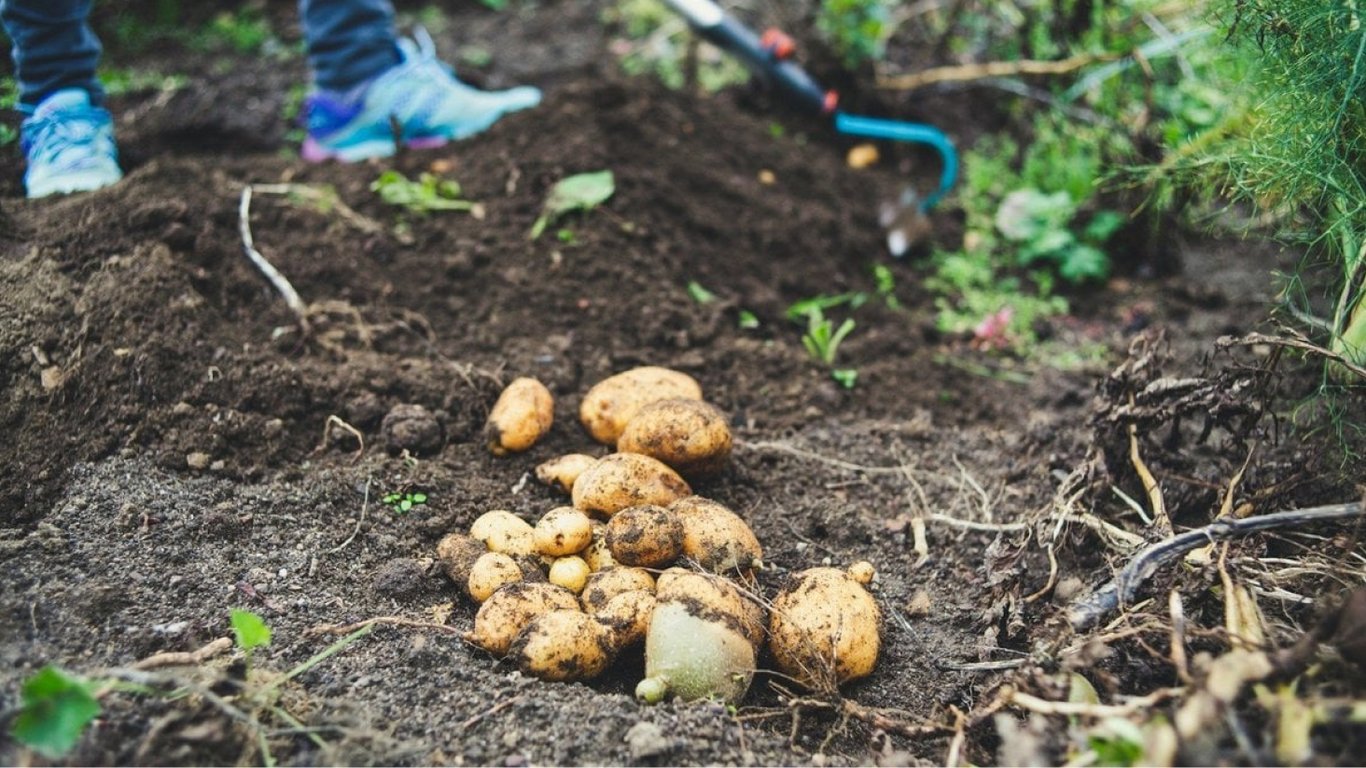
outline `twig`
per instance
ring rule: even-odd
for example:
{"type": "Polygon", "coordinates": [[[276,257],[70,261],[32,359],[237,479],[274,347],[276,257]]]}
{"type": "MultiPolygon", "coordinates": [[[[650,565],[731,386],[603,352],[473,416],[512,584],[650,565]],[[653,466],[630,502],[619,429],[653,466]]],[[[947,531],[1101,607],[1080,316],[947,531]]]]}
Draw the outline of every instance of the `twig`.
{"type": "Polygon", "coordinates": [[[318,447],[314,450],[315,454],[325,450],[329,442],[334,427],[343,430],[357,439],[359,447],[352,460],[360,460],[364,453],[364,441],[363,434],[356,428],[335,414],[330,414],[326,420],[322,439],[318,447]]]}
{"type": "Polygon", "coordinates": [[[1127,717],[1137,712],[1143,712],[1163,701],[1185,693],[1186,688],[1162,688],[1144,696],[1137,697],[1124,704],[1112,705],[1066,701],[1050,701],[1013,689],[1009,695],[1009,703],[1035,713],[1050,715],[1103,717],[1127,717]]]}
{"type": "Polygon", "coordinates": [[[1249,346],[1259,344],[1285,347],[1308,352],[1333,361],[1358,377],[1366,379],[1366,369],[1354,363],[1342,355],[1338,353],[1315,344],[1301,337],[1283,337],[1257,333],[1251,333],[1240,337],[1220,337],[1215,344],[1216,348],[1225,348],[1233,346],[1249,346]]]}
{"type": "Polygon", "coordinates": [[[255,248],[249,221],[252,195],[252,185],[245,185],[241,194],[239,210],[239,232],[246,255],[263,274],[282,297],[290,310],[294,313],[304,335],[310,334],[311,328],[307,315],[307,308],[297,292],[287,278],[277,269],[255,248]]]}
{"type": "MultiPolygon", "coordinates": [[[[1142,458],[1140,451],[1136,424],[1130,423],[1128,429],[1131,464],[1140,479],[1152,510],[1152,524],[1165,535],[1171,536],[1172,530],[1160,485],[1142,458]]],[[[1135,404],[1132,394],[1129,399],[1131,408],[1135,404]]]]}
{"type": "Polygon", "coordinates": [[[353,530],[348,538],[337,546],[323,552],[323,554],[328,555],[333,554],[343,549],[351,543],[355,538],[364,522],[368,508],[368,503],[370,491],[371,478],[367,478],[364,490],[364,496],[362,509],[353,530]]]}
{"type": "Polygon", "coordinates": [[[468,718],[457,726],[456,732],[463,734],[471,727],[486,718],[506,709],[521,700],[523,696],[517,695],[504,700],[496,704],[488,710],[476,714],[468,718]]]}
{"type": "MultiPolygon", "coordinates": [[[[343,201],[335,189],[329,185],[318,186],[298,183],[285,183],[283,184],[261,184],[253,185],[256,191],[265,194],[295,196],[308,200],[322,213],[335,211],[344,222],[363,233],[379,235],[387,234],[385,227],[377,221],[357,212],[343,201]]],[[[400,242],[411,244],[412,240],[411,236],[397,238],[400,242]]]]}
{"type": "Polygon", "coordinates": [[[878,88],[900,90],[912,90],[943,82],[962,82],[985,79],[1025,75],[1057,75],[1070,73],[1095,63],[1121,58],[1120,54],[1091,55],[1084,54],[1061,60],[1027,60],[991,62],[939,67],[903,75],[879,78],[876,84],[878,88]]]}
{"type": "Polygon", "coordinates": [[[313,627],[305,631],[305,637],[320,634],[346,634],[367,627],[379,624],[390,625],[433,630],[452,635],[462,635],[463,633],[455,627],[393,616],[384,616],[367,619],[363,621],[345,625],[322,625],[313,627]]]}
{"type": "Polygon", "coordinates": [[[1180,534],[1152,545],[1142,551],[1113,579],[1091,594],[1075,603],[1069,612],[1069,620],[1075,630],[1083,632],[1121,605],[1130,602],[1144,583],[1161,568],[1173,562],[1192,549],[1207,543],[1244,536],[1256,532],[1361,517],[1366,511],[1360,501],[1274,513],[1250,518],[1219,520],[1207,526],[1180,534]]]}
{"type": "Polygon", "coordinates": [[[182,652],[161,652],[145,658],[133,664],[131,668],[137,670],[149,670],[167,666],[184,666],[197,665],[231,648],[233,644],[232,638],[221,637],[194,651],[182,652]]]}

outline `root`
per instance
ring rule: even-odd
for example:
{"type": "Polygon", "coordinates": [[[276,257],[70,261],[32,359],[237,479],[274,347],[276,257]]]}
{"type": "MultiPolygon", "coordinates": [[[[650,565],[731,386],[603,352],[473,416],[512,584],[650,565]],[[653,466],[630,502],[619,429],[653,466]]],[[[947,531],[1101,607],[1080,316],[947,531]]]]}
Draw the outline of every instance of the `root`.
{"type": "Polygon", "coordinates": [[[197,665],[232,648],[233,640],[227,637],[221,637],[194,651],[182,652],[161,652],[145,658],[133,664],[131,668],[137,670],[150,670],[168,666],[184,666],[197,665]]]}
{"type": "Polygon", "coordinates": [[[308,336],[311,331],[307,307],[289,280],[262,255],[255,247],[250,225],[250,207],[252,196],[252,185],[245,185],[242,190],[239,208],[239,232],[246,255],[282,297],[290,310],[295,316],[303,335],[308,336]]]}

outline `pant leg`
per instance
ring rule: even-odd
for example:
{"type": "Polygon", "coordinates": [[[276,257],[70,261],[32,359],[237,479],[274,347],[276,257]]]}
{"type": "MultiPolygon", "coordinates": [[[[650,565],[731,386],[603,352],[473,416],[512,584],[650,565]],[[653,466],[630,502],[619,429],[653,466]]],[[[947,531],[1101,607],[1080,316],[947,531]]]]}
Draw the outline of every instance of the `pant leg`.
{"type": "Polygon", "coordinates": [[[400,61],[394,19],[394,10],[389,0],[300,0],[300,15],[315,85],[321,89],[345,91],[384,72],[400,61]]]}
{"type": "Polygon", "coordinates": [[[21,107],[33,107],[55,91],[67,88],[83,88],[90,92],[93,102],[99,105],[103,100],[104,92],[95,76],[96,68],[102,49],[88,22],[92,0],[0,0],[0,18],[13,43],[12,53],[21,107]]]}

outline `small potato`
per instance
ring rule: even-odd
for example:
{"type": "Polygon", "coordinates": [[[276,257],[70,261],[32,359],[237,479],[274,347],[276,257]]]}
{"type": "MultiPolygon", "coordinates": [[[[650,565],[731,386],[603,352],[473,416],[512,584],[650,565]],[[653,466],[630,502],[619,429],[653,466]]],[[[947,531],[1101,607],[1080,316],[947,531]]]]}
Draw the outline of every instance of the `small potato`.
{"type": "Polygon", "coordinates": [[[549,570],[549,582],[555,585],[560,586],[576,594],[582,592],[591,573],[591,569],[582,558],[574,556],[556,558],[549,570]]]}
{"type": "Polygon", "coordinates": [[[439,541],[436,548],[436,555],[450,579],[458,585],[467,584],[470,571],[474,562],[489,550],[484,543],[464,534],[454,532],[448,534],[439,541]]]}
{"type": "Polygon", "coordinates": [[[592,615],[612,632],[612,647],[614,653],[640,642],[645,638],[656,602],[655,596],[644,590],[633,590],[615,595],[598,611],[592,615]]]}
{"type": "Polygon", "coordinates": [[[823,567],[810,569],[797,575],[772,603],[769,645],[778,669],[808,688],[822,693],[833,693],[841,683],[869,675],[874,669],[880,649],[880,610],[872,595],[847,572],[834,568],[823,567]]]}
{"type": "Polygon", "coordinates": [[[465,635],[465,639],[486,650],[499,656],[504,656],[516,635],[537,616],[555,610],[578,610],[578,602],[576,597],[563,588],[546,583],[517,582],[505,585],[494,592],[481,606],[475,617],[473,631],[465,635]]]}
{"type": "Polygon", "coordinates": [[[713,476],[723,470],[730,458],[733,440],[727,418],[717,407],[699,400],[673,399],[655,402],[645,406],[630,420],[617,442],[617,450],[621,452],[638,453],[656,458],[688,478],[713,476]]]}
{"type": "Polygon", "coordinates": [[[483,514],[472,523],[470,531],[471,537],[484,542],[490,551],[513,555],[531,555],[536,553],[532,526],[513,513],[503,510],[495,510],[483,514]]]}
{"type": "Polygon", "coordinates": [[[574,507],[587,512],[597,512],[609,516],[628,507],[651,504],[665,506],[692,493],[690,487],[675,471],[657,460],[640,454],[616,453],[602,458],[580,475],[574,486],[572,497],[574,507]]]}
{"type": "Polygon", "coordinates": [[[601,674],[611,660],[612,634],[608,628],[587,614],[574,610],[555,610],[535,617],[514,640],[508,654],[515,661],[522,672],[546,681],[571,681],[592,679],[601,674]]]}
{"type": "Polygon", "coordinates": [[[720,503],[698,496],[689,496],[672,503],[669,508],[678,516],[684,530],[683,556],[698,563],[703,569],[715,573],[748,573],[753,569],[762,567],[763,548],[747,523],[735,513],[720,503]]]}
{"type": "Polygon", "coordinates": [[[583,471],[596,462],[598,458],[585,454],[575,453],[557,457],[544,462],[536,467],[535,474],[539,481],[561,491],[566,494],[572,493],[573,486],[578,477],[583,471]]]}
{"type": "Polygon", "coordinates": [[[485,434],[488,446],[493,454],[500,456],[529,449],[549,431],[554,421],[554,403],[552,394],[542,383],[533,378],[522,377],[514,380],[503,390],[491,411],[485,426],[485,434]]]}
{"type": "Polygon", "coordinates": [[[876,570],[872,563],[865,561],[860,561],[851,565],[847,570],[848,575],[855,581],[862,585],[866,586],[872,582],[876,575],[876,570]]]}
{"type": "Polygon", "coordinates": [[[471,598],[479,603],[484,603],[500,586],[524,580],[521,567],[510,555],[496,552],[488,552],[478,558],[472,566],[467,584],[467,591],[471,598]]]}
{"type": "Polygon", "coordinates": [[[595,572],[608,570],[617,564],[613,558],[606,542],[606,526],[602,522],[593,521],[593,536],[589,545],[579,554],[585,559],[591,570],[595,572]]]}
{"type": "Polygon", "coordinates": [[[654,578],[646,569],[619,566],[592,574],[579,598],[586,612],[597,613],[615,596],[624,592],[640,590],[654,594],[656,586],[654,578]]]}
{"type": "Polygon", "coordinates": [[[538,521],[533,530],[534,545],[537,553],[545,556],[558,557],[580,553],[589,545],[592,539],[592,522],[584,512],[571,507],[556,507],[548,512],[538,521]]]}
{"type": "Polygon", "coordinates": [[[580,407],[580,421],[594,439],[606,445],[613,446],[632,419],[642,407],[655,401],[680,398],[702,400],[702,390],[696,380],[684,373],[661,367],[646,366],[629,370],[604,379],[592,387],[585,396],[580,407]]]}
{"type": "Polygon", "coordinates": [[[671,564],[682,553],[683,527],[676,515],[665,508],[652,505],[624,508],[611,517],[606,527],[606,542],[614,560],[624,565],[648,568],[657,568],[671,564]]]}

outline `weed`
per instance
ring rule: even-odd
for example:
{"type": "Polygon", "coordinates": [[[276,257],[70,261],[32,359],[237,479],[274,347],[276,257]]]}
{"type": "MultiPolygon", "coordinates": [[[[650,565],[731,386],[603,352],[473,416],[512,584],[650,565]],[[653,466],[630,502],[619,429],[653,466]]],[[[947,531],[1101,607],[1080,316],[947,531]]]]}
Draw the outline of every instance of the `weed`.
{"type": "Polygon", "coordinates": [[[854,69],[867,62],[879,59],[883,56],[885,42],[889,29],[889,12],[893,3],[888,0],[822,0],[816,20],[817,29],[841,58],[846,66],[854,69]]]}
{"type": "Polygon", "coordinates": [[[166,75],[153,71],[129,69],[105,68],[100,71],[99,78],[108,96],[117,96],[145,92],[173,92],[185,87],[188,81],[186,76],[178,74],[166,75]]]}
{"type": "Polygon", "coordinates": [[[573,230],[568,228],[561,228],[556,231],[556,238],[558,242],[567,245],[574,245],[578,244],[577,236],[573,230]]]}
{"type": "Polygon", "coordinates": [[[471,211],[476,204],[461,198],[462,190],[458,182],[424,171],[415,182],[398,171],[390,169],[383,172],[371,185],[371,190],[377,192],[384,202],[401,207],[413,213],[421,215],[436,211],[471,211]]]}
{"type": "Polygon", "coordinates": [[[708,44],[698,45],[692,54],[689,49],[695,41],[685,22],[660,0],[619,0],[604,13],[604,21],[614,26],[621,37],[611,48],[618,56],[624,70],[631,75],[653,75],[670,88],[679,89],[688,84],[690,65],[698,86],[710,92],[749,81],[749,73],[739,61],[708,44]]]}
{"type": "Polygon", "coordinates": [[[396,514],[405,514],[417,506],[424,505],[428,499],[426,493],[416,492],[392,492],[382,497],[382,502],[391,507],[396,514]]]}
{"type": "Polygon", "coordinates": [[[214,17],[207,28],[200,33],[192,43],[192,47],[207,51],[230,50],[240,54],[253,54],[261,52],[275,38],[269,22],[259,11],[244,8],[234,12],[222,12],[214,17]]]}
{"type": "Polygon", "coordinates": [[[547,226],[566,214],[576,211],[588,211],[603,203],[613,195],[615,190],[614,174],[609,170],[572,175],[562,179],[553,186],[543,206],[542,212],[532,227],[529,238],[533,240],[538,239],[547,226]]]}
{"type": "Polygon", "coordinates": [[[751,311],[741,309],[738,315],[738,327],[743,330],[754,330],[759,328],[761,324],[757,316],[751,311]]]}
{"type": "Polygon", "coordinates": [[[858,376],[858,371],[855,369],[831,369],[831,375],[834,380],[846,389],[851,389],[855,386],[858,376]]]}
{"type": "Polygon", "coordinates": [[[44,667],[24,682],[21,692],[21,708],[11,728],[11,734],[15,740],[33,749],[50,760],[58,760],[72,748],[86,727],[103,710],[96,697],[99,684],[76,677],[51,665],[44,667]]]}
{"type": "Polygon", "coordinates": [[[806,313],[807,321],[807,330],[802,339],[804,345],[812,358],[829,366],[833,366],[840,343],[855,329],[855,323],[852,318],[846,318],[836,329],[833,320],[825,317],[820,307],[813,307],[806,313]]]}
{"type": "Polygon", "coordinates": [[[233,629],[237,645],[245,655],[249,669],[253,650],[268,645],[272,637],[271,631],[260,616],[252,612],[240,609],[233,609],[230,614],[230,622],[233,629]]]}
{"type": "Polygon", "coordinates": [[[695,281],[689,281],[686,288],[689,297],[695,302],[699,304],[707,304],[717,299],[716,295],[695,281]]]}

